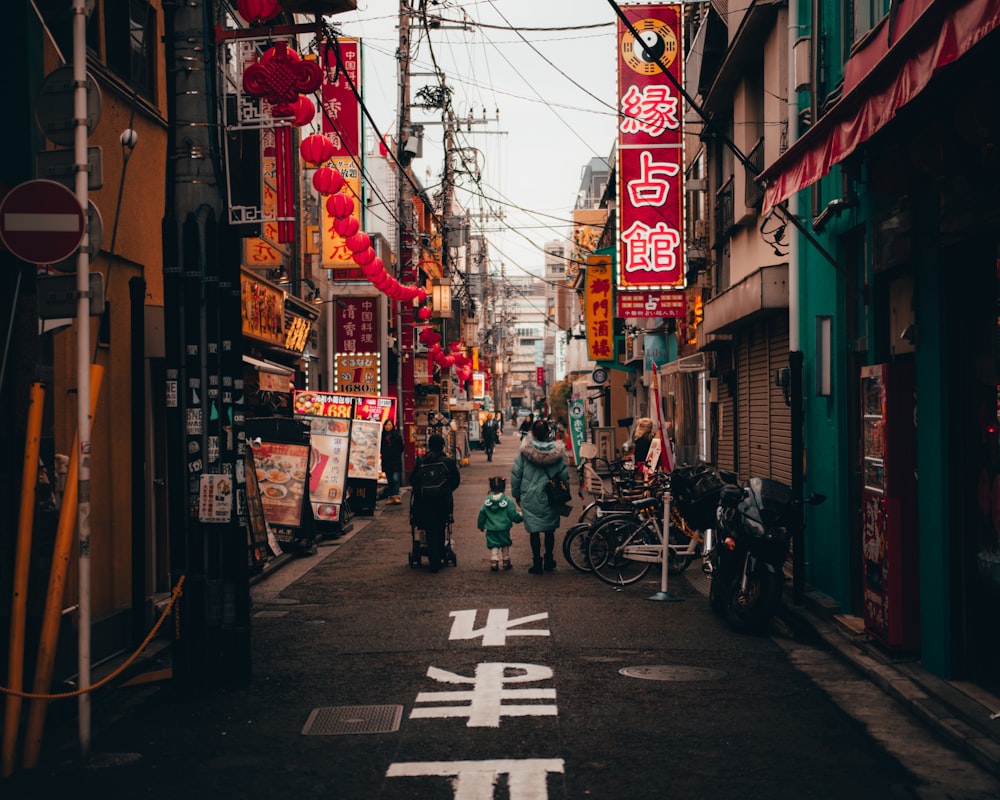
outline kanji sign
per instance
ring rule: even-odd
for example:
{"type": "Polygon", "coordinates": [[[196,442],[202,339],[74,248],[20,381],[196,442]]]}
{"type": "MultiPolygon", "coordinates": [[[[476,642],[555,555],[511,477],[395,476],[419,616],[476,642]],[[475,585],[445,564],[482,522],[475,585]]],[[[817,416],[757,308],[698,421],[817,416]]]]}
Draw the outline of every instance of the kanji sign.
{"type": "Polygon", "coordinates": [[[335,326],[335,342],[338,352],[371,353],[379,351],[378,333],[380,297],[341,297],[334,306],[335,326]]]}
{"type": "Polygon", "coordinates": [[[82,207],[74,193],[60,183],[47,180],[33,180],[15,186],[0,202],[0,238],[13,255],[24,261],[36,264],[53,264],[72,256],[80,245],[85,229],[85,218],[82,207]]]}
{"type": "Polygon", "coordinates": [[[614,356],[613,343],[612,269],[610,256],[590,256],[587,260],[587,270],[585,286],[585,317],[587,330],[588,356],[591,360],[609,360],[614,356]]]}
{"type": "Polygon", "coordinates": [[[682,292],[650,291],[646,292],[626,291],[619,291],[616,296],[616,316],[623,318],[669,318],[682,319],[686,317],[686,295],[682,292]]]}
{"type": "Polygon", "coordinates": [[[335,354],[334,375],[336,392],[375,395],[380,394],[381,382],[381,366],[379,354],[349,353],[340,352],[335,354]]]}
{"type": "Polygon", "coordinates": [[[618,30],[619,51],[618,82],[620,116],[618,142],[619,253],[618,287],[679,288],[684,286],[683,198],[682,185],[683,150],[682,109],[680,94],[663,70],[667,69],[680,85],[682,81],[681,36],[681,5],[623,6],[622,11],[639,34],[638,40],[620,20],[618,30]]]}

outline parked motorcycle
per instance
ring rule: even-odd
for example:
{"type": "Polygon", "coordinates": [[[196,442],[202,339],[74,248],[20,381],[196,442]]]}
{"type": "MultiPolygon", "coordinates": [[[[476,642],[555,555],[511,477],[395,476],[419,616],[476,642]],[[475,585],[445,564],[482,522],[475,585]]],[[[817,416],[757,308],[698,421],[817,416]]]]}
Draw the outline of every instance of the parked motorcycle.
{"type": "MultiPolygon", "coordinates": [[[[722,489],[716,511],[717,523],[714,540],[706,543],[706,567],[712,578],[709,598],[712,608],[723,613],[729,625],[739,632],[760,632],[775,613],[781,601],[784,584],[784,564],[789,552],[792,522],[797,503],[791,488],[781,482],[766,478],[751,478],[746,488],[727,484],[722,489]]],[[[825,501],[824,495],[811,494],[804,503],[812,505],[825,501]]]]}

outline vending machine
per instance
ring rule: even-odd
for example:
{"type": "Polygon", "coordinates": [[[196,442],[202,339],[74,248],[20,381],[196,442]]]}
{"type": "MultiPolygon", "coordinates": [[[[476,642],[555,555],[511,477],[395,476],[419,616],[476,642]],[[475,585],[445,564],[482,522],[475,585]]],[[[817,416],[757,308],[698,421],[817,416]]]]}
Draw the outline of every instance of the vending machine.
{"type": "Polygon", "coordinates": [[[861,367],[862,461],[862,527],[864,623],[867,633],[888,648],[901,651],[916,651],[919,647],[919,550],[917,505],[915,368],[912,362],[900,362],[861,367]]]}

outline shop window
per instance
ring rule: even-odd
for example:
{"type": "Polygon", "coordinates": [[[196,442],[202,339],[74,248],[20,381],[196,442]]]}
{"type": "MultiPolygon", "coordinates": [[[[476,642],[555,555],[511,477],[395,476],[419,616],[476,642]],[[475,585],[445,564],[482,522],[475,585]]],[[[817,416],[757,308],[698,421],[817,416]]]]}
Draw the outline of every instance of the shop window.
{"type": "Polygon", "coordinates": [[[854,0],[849,6],[849,41],[856,44],[865,38],[882,18],[888,13],[890,0],[854,0]]]}
{"type": "Polygon", "coordinates": [[[150,100],[154,100],[156,37],[156,12],[146,0],[103,0],[103,22],[105,42],[105,61],[107,66],[139,94],[150,100]]]}

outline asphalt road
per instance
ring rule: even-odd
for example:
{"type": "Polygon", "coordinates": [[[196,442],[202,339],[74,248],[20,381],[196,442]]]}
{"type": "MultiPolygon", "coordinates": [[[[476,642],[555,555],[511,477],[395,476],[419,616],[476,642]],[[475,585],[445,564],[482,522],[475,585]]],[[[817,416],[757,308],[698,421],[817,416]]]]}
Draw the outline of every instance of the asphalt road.
{"type": "Polygon", "coordinates": [[[294,560],[254,587],[252,684],[193,696],[165,681],[122,688],[95,705],[92,757],[82,764],[69,740],[38,769],[0,782],[1,797],[248,798],[375,800],[597,798],[639,800],[671,798],[983,798],[1000,796],[1000,783],[936,740],[885,695],[815,643],[798,641],[780,627],[761,637],[735,635],[708,606],[699,581],[672,577],[667,589],[677,602],[653,601],[660,586],[656,570],[642,583],[620,592],[564,564],[541,577],[526,573],[531,554],[523,527],[514,528],[513,571],[491,573],[485,539],[474,527],[490,474],[509,474],[518,440],[507,435],[490,464],[478,451],[462,472],[453,537],[458,564],[434,574],[408,564],[411,541],[406,505],[386,507],[348,537],[321,546],[316,556],[294,560]]]}

